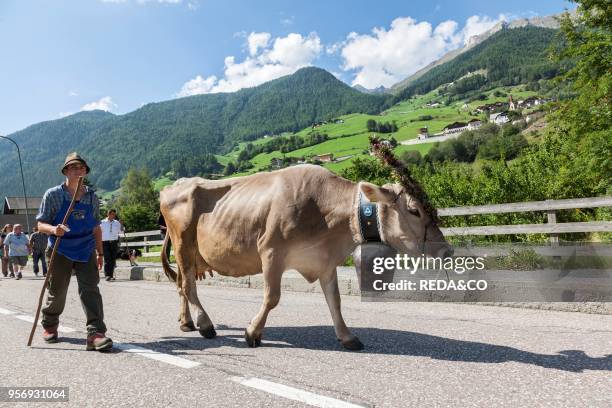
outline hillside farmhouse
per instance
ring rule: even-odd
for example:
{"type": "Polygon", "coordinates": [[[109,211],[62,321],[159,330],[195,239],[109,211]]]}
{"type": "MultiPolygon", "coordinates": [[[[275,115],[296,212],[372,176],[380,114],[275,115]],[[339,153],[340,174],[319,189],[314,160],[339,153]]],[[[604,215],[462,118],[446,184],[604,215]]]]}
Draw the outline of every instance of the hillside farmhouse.
{"type": "Polygon", "coordinates": [[[479,128],[483,123],[478,119],[471,119],[468,123],[462,122],[455,122],[448,125],[443,129],[442,135],[458,134],[468,130],[474,130],[479,128]]]}
{"type": "Polygon", "coordinates": [[[498,125],[501,125],[508,122],[510,120],[507,114],[507,112],[502,112],[498,113],[494,113],[489,116],[489,121],[498,125]]]}

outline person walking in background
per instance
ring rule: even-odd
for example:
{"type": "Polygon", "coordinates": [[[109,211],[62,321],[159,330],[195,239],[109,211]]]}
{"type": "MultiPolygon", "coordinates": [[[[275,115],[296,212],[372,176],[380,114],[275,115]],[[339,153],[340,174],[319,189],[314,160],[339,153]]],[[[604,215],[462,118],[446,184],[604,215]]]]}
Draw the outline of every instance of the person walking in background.
{"type": "Polygon", "coordinates": [[[22,273],[24,268],[27,264],[29,254],[31,253],[31,249],[28,238],[22,231],[22,226],[19,224],[15,224],[12,232],[7,235],[3,242],[4,248],[4,252],[9,254],[9,262],[12,266],[16,275],[16,279],[18,280],[22,278],[22,273]]]}
{"type": "Polygon", "coordinates": [[[104,272],[106,277],[106,281],[115,280],[114,274],[114,270],[116,266],[116,260],[119,249],[119,234],[123,232],[123,225],[116,219],[117,217],[116,210],[110,209],[107,213],[107,218],[101,221],[100,225],[102,232],[102,236],[104,260],[104,272]]]}
{"type": "Polygon", "coordinates": [[[33,265],[34,274],[38,277],[39,268],[38,264],[40,260],[42,267],[42,272],[45,277],[47,273],[47,266],[45,258],[45,251],[47,247],[48,237],[46,234],[39,232],[37,226],[33,226],[33,231],[34,231],[30,237],[30,245],[32,249],[33,265]]]}
{"type": "Polygon", "coordinates": [[[0,232],[0,252],[1,268],[3,276],[7,277],[10,271],[10,276],[12,279],[15,275],[14,274],[13,265],[9,263],[8,253],[5,253],[3,244],[7,234],[13,231],[13,225],[7,223],[0,232]]]}
{"type": "MultiPolygon", "coordinates": [[[[99,199],[91,188],[82,185],[77,191],[79,179],[89,173],[90,169],[85,160],[76,153],[71,153],[66,158],[61,171],[65,177],[65,182],[46,191],[41,202],[39,211],[36,217],[39,231],[49,235],[49,246],[54,247],[57,237],[62,238],[57,246],[51,273],[45,305],[42,309],[43,340],[48,343],[58,342],[58,332],[59,318],[65,307],[67,293],[72,273],[75,273],[78,285],[78,292],[87,321],[87,333],[86,350],[102,351],[112,349],[113,341],[106,336],[102,297],[99,290],[99,271],[102,267],[103,258],[102,237],[100,221],[99,199]],[[75,197],[75,205],[65,225],[61,223],[68,212],[72,197],[75,197]]],[[[48,247],[46,254],[50,258],[52,251],[48,247]]]]}

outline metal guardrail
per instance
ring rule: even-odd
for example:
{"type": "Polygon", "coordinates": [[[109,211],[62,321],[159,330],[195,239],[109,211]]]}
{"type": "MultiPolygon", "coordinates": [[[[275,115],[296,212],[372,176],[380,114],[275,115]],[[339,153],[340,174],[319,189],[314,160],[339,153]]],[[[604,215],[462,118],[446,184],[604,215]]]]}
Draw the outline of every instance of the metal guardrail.
{"type": "MultiPolygon", "coordinates": [[[[458,227],[440,228],[445,236],[470,236],[529,234],[548,234],[552,244],[558,244],[558,234],[565,233],[604,232],[612,232],[612,221],[571,222],[561,223],[556,223],[556,210],[587,208],[612,207],[612,197],[595,197],[589,198],[554,200],[474,206],[443,208],[438,210],[438,215],[446,217],[468,215],[495,214],[521,212],[547,212],[547,224],[531,224],[458,227]]],[[[162,245],[161,234],[160,230],[154,230],[141,232],[125,233],[125,239],[143,237],[143,241],[122,242],[120,246],[144,248],[143,257],[149,257],[160,256],[160,252],[149,252],[149,247],[162,245]],[[146,239],[152,237],[156,239],[146,239]]]]}

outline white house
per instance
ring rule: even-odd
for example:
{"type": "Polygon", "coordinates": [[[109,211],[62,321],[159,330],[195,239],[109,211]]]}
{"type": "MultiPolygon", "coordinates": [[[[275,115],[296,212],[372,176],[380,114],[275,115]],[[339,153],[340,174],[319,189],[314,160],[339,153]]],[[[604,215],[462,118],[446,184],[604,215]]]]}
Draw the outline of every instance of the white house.
{"type": "Polygon", "coordinates": [[[421,140],[427,139],[429,137],[428,128],[426,127],[424,127],[419,129],[419,132],[417,136],[418,139],[421,140]]]}
{"type": "Polygon", "coordinates": [[[473,119],[469,121],[467,127],[468,130],[474,130],[479,128],[483,125],[482,124],[481,120],[477,119],[473,119]]]}
{"type": "Polygon", "coordinates": [[[443,131],[444,135],[456,134],[461,133],[464,131],[468,130],[468,124],[463,122],[455,122],[451,124],[450,124],[445,127],[443,131]]]}
{"type": "Polygon", "coordinates": [[[497,113],[491,114],[489,118],[490,122],[500,125],[509,122],[509,119],[506,112],[499,112],[501,113],[497,113]]]}

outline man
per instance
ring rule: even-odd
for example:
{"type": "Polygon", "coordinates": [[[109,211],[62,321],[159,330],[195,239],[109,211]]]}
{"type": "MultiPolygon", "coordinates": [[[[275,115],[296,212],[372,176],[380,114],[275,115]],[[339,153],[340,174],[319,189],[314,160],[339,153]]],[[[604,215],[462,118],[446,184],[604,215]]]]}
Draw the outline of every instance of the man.
{"type": "Polygon", "coordinates": [[[26,266],[31,249],[28,239],[25,234],[22,233],[22,224],[15,224],[13,231],[7,235],[4,241],[4,252],[8,253],[9,261],[16,273],[16,279],[19,280],[23,277],[22,273],[25,266],[26,266]]]}
{"type": "Polygon", "coordinates": [[[38,277],[39,267],[38,265],[39,259],[42,266],[43,277],[46,276],[47,270],[47,266],[45,258],[45,252],[47,245],[48,238],[46,234],[39,232],[37,226],[33,226],[33,232],[30,238],[30,244],[32,251],[33,262],[33,266],[34,274],[38,277]]]}
{"type": "MultiPolygon", "coordinates": [[[[77,191],[78,180],[91,171],[85,160],[76,153],[71,153],[66,158],[61,171],[65,176],[65,182],[46,191],[43,197],[37,218],[39,231],[49,235],[49,246],[55,246],[57,237],[62,237],[57,247],[53,265],[49,265],[51,276],[45,305],[42,310],[43,339],[50,344],[58,341],[58,333],[59,317],[64,309],[67,292],[72,272],[76,275],[81,303],[87,319],[87,336],[86,350],[108,350],[112,348],[112,340],[105,335],[106,331],[104,321],[102,298],[98,287],[99,275],[103,259],[102,234],[100,226],[99,201],[93,190],[84,185],[77,191]],[[74,195],[76,200],[73,210],[66,223],[62,223],[74,195]]],[[[51,257],[52,249],[47,248],[47,256],[51,257]]]]}
{"type": "Polygon", "coordinates": [[[6,237],[9,233],[13,231],[13,225],[7,223],[2,229],[0,233],[0,255],[2,266],[2,273],[4,277],[8,277],[7,276],[10,271],[10,277],[13,278],[15,277],[13,267],[13,265],[9,263],[8,253],[4,251],[4,241],[6,237]]]}
{"type": "Polygon", "coordinates": [[[119,248],[119,233],[123,231],[123,226],[116,218],[116,210],[110,209],[107,213],[107,217],[102,221],[100,225],[102,232],[104,263],[104,272],[106,277],[106,281],[115,280],[114,275],[114,271],[116,264],[116,260],[119,248]]]}

